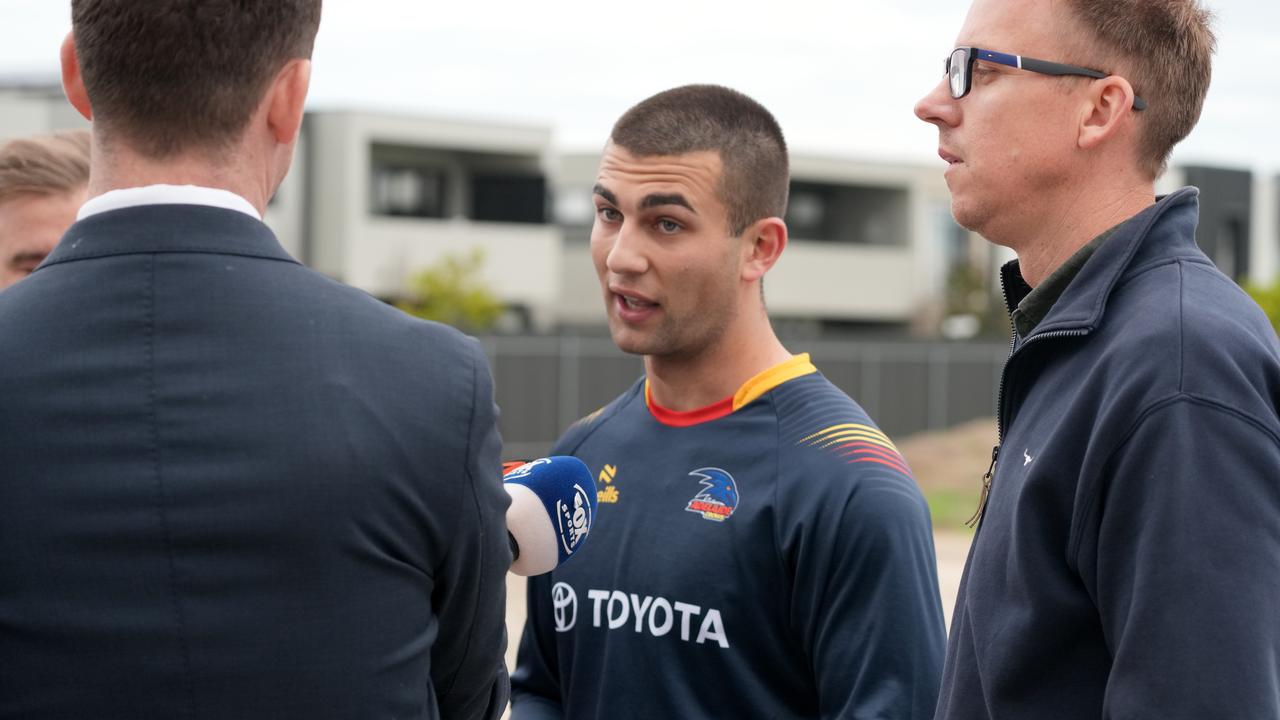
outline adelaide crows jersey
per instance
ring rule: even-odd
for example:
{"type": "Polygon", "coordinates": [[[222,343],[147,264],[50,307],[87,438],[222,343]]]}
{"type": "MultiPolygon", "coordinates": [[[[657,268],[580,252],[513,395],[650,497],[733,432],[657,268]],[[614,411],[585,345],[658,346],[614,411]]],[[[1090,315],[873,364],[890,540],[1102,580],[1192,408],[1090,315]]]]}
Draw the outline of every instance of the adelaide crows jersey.
{"type": "Polygon", "coordinates": [[[571,426],[552,453],[579,456],[597,476],[600,505],[588,543],[565,565],[528,583],[528,616],[513,677],[513,718],[915,718],[931,716],[936,700],[945,640],[928,509],[901,456],[863,411],[800,355],[753,378],[733,398],[693,413],[668,412],[650,403],[643,379],[602,410],[571,426]]]}

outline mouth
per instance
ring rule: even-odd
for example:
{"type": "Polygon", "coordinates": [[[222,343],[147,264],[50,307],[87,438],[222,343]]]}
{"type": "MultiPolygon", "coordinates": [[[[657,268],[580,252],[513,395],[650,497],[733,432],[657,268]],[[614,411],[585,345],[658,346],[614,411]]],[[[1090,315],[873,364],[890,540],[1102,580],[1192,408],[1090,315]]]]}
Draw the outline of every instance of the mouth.
{"type": "Polygon", "coordinates": [[[660,304],[645,296],[632,291],[616,288],[611,286],[609,290],[620,313],[628,319],[639,319],[657,310],[660,304]]]}
{"type": "Polygon", "coordinates": [[[948,163],[948,165],[952,166],[963,163],[962,159],[944,149],[940,148],[938,153],[942,160],[948,163]]]}

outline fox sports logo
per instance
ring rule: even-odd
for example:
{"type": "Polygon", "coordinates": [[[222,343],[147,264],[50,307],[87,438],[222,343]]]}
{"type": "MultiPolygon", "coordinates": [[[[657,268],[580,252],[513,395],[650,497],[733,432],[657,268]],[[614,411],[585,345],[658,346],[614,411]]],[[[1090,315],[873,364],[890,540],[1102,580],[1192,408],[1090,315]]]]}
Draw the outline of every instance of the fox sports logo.
{"type": "Polygon", "coordinates": [[[569,501],[562,499],[556,501],[557,517],[559,524],[559,535],[564,553],[569,556],[575,551],[588,534],[591,521],[591,508],[590,499],[582,485],[575,484],[573,498],[569,501]]]}

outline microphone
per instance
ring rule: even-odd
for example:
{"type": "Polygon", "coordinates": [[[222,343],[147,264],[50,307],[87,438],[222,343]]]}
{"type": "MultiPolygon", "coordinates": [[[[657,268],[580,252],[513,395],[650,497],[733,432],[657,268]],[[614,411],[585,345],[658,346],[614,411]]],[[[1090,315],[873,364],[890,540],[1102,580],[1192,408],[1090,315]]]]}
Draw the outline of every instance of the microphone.
{"type": "Polygon", "coordinates": [[[587,466],[577,458],[569,456],[555,456],[522,463],[507,463],[504,467],[504,487],[512,498],[507,514],[508,533],[514,559],[510,572],[525,576],[537,575],[549,572],[564,562],[581,548],[585,542],[597,510],[597,494],[596,485],[587,466]]]}

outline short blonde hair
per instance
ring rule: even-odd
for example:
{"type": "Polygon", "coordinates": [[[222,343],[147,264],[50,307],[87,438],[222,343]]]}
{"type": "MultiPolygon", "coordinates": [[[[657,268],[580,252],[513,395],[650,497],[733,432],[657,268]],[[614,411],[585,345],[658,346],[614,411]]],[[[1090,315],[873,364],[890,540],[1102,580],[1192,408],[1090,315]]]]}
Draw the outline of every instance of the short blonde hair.
{"type": "Polygon", "coordinates": [[[1104,71],[1126,75],[1136,94],[1147,102],[1147,108],[1137,114],[1141,123],[1140,160],[1145,171],[1154,177],[1163,172],[1173,147],[1188,135],[1199,119],[1212,74],[1212,57],[1216,49],[1216,38],[1212,29],[1213,14],[1198,0],[1067,0],[1066,5],[1089,35],[1093,52],[1101,54],[1101,62],[1112,64],[1104,71]]]}
{"type": "Polygon", "coordinates": [[[21,195],[48,195],[72,192],[86,186],[89,178],[90,134],[85,131],[71,131],[11,140],[0,145],[0,203],[21,195]]]}

